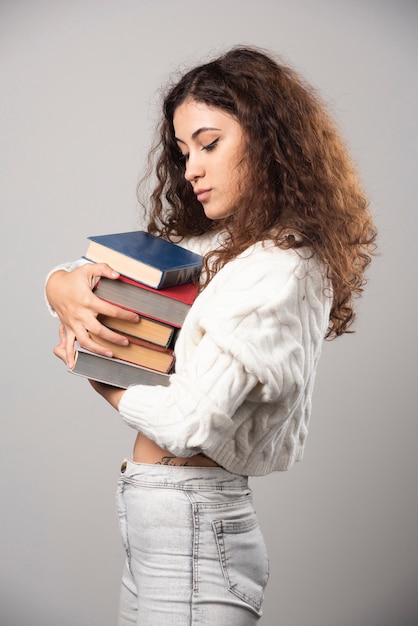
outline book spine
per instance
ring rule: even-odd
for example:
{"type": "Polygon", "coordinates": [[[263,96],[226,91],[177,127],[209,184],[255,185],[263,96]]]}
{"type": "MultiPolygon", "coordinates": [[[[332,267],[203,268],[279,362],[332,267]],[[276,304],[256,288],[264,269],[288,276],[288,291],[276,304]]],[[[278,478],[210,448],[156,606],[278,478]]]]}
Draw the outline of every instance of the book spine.
{"type": "Polygon", "coordinates": [[[157,289],[162,289],[175,286],[193,282],[199,275],[202,267],[191,266],[193,267],[189,267],[168,271],[162,274],[159,284],[157,289]]]}

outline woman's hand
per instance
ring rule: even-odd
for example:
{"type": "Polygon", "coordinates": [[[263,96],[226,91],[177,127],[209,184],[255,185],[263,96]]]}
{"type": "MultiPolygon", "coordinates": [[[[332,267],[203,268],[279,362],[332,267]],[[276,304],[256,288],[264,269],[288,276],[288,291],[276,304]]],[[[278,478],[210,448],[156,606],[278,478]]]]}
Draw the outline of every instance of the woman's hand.
{"type": "Polygon", "coordinates": [[[111,304],[97,297],[92,290],[98,278],[103,276],[112,279],[117,279],[120,275],[106,264],[96,264],[88,263],[72,271],[58,270],[50,275],[46,287],[46,297],[62,322],[60,329],[60,341],[53,351],[60,358],[65,361],[71,369],[74,365],[74,344],[75,338],[84,348],[106,356],[112,356],[111,352],[93,341],[89,335],[89,331],[116,344],[123,345],[129,344],[127,338],[103,326],[97,319],[98,314],[106,315],[133,322],[139,321],[139,315],[111,304]]]}

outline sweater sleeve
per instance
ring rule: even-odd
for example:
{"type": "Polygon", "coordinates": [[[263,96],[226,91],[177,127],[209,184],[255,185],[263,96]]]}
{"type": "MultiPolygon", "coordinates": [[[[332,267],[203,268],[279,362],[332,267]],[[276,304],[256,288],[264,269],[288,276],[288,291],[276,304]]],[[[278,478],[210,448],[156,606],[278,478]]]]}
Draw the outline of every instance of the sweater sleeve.
{"type": "Polygon", "coordinates": [[[126,390],[119,405],[119,411],[127,424],[139,430],[155,441],[163,448],[178,456],[190,456],[206,449],[209,441],[213,444],[222,440],[234,431],[232,417],[236,408],[240,405],[257,382],[256,376],[246,371],[243,365],[230,354],[223,352],[209,336],[205,335],[188,366],[181,374],[172,374],[170,387],[133,386],[126,390]]]}
{"type": "Polygon", "coordinates": [[[308,317],[317,309],[318,289],[314,289],[307,300],[307,278],[301,279],[295,274],[296,261],[283,263],[279,255],[265,253],[231,262],[219,272],[193,305],[178,340],[179,348],[176,373],[172,375],[169,387],[133,386],[126,390],[119,404],[119,411],[127,424],[147,435],[162,447],[179,456],[189,456],[200,451],[210,453],[228,438],[237,436],[240,420],[244,421],[255,406],[278,401],[284,422],[298,399],[307,377],[304,327],[309,325],[308,317]]]}

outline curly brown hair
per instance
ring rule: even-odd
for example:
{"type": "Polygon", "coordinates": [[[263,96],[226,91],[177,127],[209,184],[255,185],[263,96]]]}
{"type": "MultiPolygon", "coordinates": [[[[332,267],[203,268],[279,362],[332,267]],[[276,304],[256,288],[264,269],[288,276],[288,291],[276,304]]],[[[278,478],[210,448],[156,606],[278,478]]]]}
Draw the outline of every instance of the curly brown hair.
{"type": "Polygon", "coordinates": [[[376,233],[366,197],[348,150],[318,93],[292,69],[261,49],[239,46],[233,48],[218,58],[188,71],[167,93],[163,102],[163,118],[159,128],[158,141],[150,153],[149,168],[157,178],[149,207],[149,232],[173,239],[202,234],[211,230],[224,229],[228,235],[226,245],[209,253],[204,259],[207,285],[213,274],[255,242],[270,239],[283,248],[298,248],[306,245],[325,264],[333,289],[333,299],[327,337],[333,338],[348,331],[355,318],[353,298],[361,294],[366,283],[365,272],[375,248],[376,233]],[[184,178],[185,165],[180,156],[173,125],[174,112],[187,98],[220,109],[234,117],[240,123],[246,139],[245,160],[249,165],[244,194],[229,217],[216,221],[207,218],[190,185],[184,178]]]}

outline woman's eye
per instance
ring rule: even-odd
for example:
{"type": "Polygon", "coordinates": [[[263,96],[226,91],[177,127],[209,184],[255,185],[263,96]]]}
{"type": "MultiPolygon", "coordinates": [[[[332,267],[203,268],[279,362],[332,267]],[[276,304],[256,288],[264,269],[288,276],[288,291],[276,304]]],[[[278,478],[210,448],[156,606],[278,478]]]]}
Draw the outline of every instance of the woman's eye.
{"type": "Polygon", "coordinates": [[[207,145],[202,147],[202,150],[208,151],[212,151],[216,146],[219,140],[219,138],[216,138],[214,141],[207,145]]]}
{"type": "Polygon", "coordinates": [[[184,154],[180,152],[179,155],[179,157],[180,161],[184,162],[188,160],[189,156],[189,154],[188,153],[184,154]]]}

